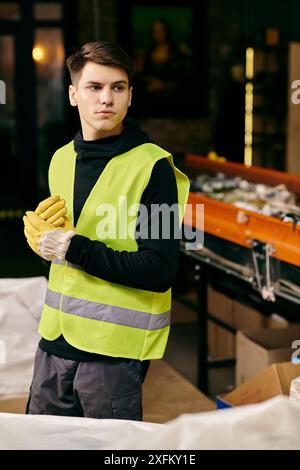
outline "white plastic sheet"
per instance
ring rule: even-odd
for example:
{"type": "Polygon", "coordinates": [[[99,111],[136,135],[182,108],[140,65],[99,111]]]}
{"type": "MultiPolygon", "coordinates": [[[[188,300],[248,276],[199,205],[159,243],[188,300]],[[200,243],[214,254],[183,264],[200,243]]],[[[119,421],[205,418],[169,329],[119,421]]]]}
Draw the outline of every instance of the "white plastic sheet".
{"type": "Polygon", "coordinates": [[[231,409],[184,415],[166,424],[159,424],[117,420],[98,420],[82,418],[47,416],[19,415],[0,413],[0,449],[106,449],[110,450],[125,449],[135,450],[140,449],[152,450],[157,449],[195,450],[222,449],[226,450],[233,449],[300,449],[300,402],[292,401],[285,397],[281,396],[260,404],[238,407],[231,409]]]}
{"type": "Polygon", "coordinates": [[[35,277],[31,278],[5,279],[0,279],[0,394],[20,394],[28,392],[32,377],[34,356],[40,336],[38,334],[38,324],[46,293],[47,281],[45,277],[35,277]]]}
{"type": "Polygon", "coordinates": [[[133,437],[138,438],[141,429],[144,435],[151,435],[165,425],[122,420],[101,420],[86,418],[80,418],[40,415],[22,415],[6,413],[0,413],[0,450],[44,450],[48,449],[55,450],[90,450],[112,448],[117,449],[122,441],[129,435],[133,437]]]}
{"type": "Polygon", "coordinates": [[[166,449],[233,450],[254,449],[258,450],[293,449],[300,449],[300,401],[291,401],[288,397],[279,396],[263,403],[201,413],[182,415],[158,431],[152,433],[150,437],[141,429],[138,435],[132,436],[120,443],[119,449],[142,449],[146,441],[147,449],[166,449]]]}

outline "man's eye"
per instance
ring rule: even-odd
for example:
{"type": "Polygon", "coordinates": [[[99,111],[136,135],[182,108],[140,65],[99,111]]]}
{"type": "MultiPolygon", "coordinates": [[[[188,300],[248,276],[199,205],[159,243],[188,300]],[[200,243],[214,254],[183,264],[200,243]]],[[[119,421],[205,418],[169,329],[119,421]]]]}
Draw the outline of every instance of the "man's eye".
{"type": "Polygon", "coordinates": [[[119,91],[119,92],[124,90],[124,87],[122,86],[116,86],[112,89],[114,89],[114,91],[119,91]]]}
{"type": "Polygon", "coordinates": [[[95,85],[91,85],[89,88],[90,90],[95,91],[99,90],[101,88],[99,86],[95,85]]]}

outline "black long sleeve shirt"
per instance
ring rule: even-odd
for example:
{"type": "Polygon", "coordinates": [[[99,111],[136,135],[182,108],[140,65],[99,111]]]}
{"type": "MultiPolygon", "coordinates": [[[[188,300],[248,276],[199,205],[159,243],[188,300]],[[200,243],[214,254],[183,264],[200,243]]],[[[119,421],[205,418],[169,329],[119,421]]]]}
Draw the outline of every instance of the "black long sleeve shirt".
{"type": "MultiPolygon", "coordinates": [[[[145,290],[160,292],[166,291],[172,284],[175,278],[179,252],[179,239],[175,235],[176,220],[171,220],[170,238],[164,239],[160,233],[159,239],[152,239],[141,235],[137,236],[138,251],[132,252],[114,250],[106,246],[104,242],[92,240],[82,235],[75,235],[72,239],[66,255],[66,260],[80,266],[89,274],[107,281],[145,290]]],[[[133,121],[127,121],[123,134],[95,141],[84,141],[80,132],[75,136],[74,144],[77,155],[74,188],[74,221],[75,227],[83,206],[88,196],[108,162],[116,156],[151,140],[147,137],[133,121]]],[[[148,233],[151,233],[151,226],[154,222],[150,208],[154,204],[166,204],[170,207],[178,202],[176,181],[174,173],[167,159],[161,159],[155,164],[148,184],[144,191],[140,202],[148,209],[148,219],[141,222],[148,224],[148,233]]],[[[42,349],[52,354],[72,360],[96,360],[99,355],[79,350],[67,343],[62,335],[54,341],[49,341],[42,338],[39,345],[42,349]]]]}

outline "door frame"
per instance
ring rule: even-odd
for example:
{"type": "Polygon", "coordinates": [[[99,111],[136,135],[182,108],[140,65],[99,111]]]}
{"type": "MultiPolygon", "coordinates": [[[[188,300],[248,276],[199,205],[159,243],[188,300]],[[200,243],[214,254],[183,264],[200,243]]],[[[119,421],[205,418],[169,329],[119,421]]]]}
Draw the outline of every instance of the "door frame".
{"type": "MultiPolygon", "coordinates": [[[[23,208],[32,208],[36,203],[38,198],[37,173],[37,111],[35,66],[32,56],[36,28],[56,27],[61,29],[63,34],[63,44],[66,56],[72,53],[77,45],[77,8],[78,4],[77,0],[70,1],[66,0],[26,0],[26,2],[19,0],[15,2],[19,5],[20,13],[20,20],[0,20],[1,35],[13,35],[15,39],[15,99],[16,127],[16,176],[17,182],[16,187],[18,193],[16,199],[23,208]],[[35,20],[34,15],[34,3],[58,3],[62,5],[62,20],[51,20],[47,21],[35,20]]],[[[65,112],[63,125],[66,131],[66,139],[74,130],[74,118],[68,105],[67,82],[67,70],[65,70],[64,79],[64,106],[65,112]]],[[[8,3],[4,0],[0,0],[0,3],[8,3]]]]}

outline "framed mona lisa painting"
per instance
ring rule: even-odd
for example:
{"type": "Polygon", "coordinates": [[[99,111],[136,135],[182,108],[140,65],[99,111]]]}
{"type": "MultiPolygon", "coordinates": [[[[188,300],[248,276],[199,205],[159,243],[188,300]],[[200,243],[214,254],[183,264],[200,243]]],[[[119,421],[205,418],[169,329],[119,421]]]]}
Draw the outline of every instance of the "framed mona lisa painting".
{"type": "Polygon", "coordinates": [[[118,42],[134,57],[136,68],[136,74],[134,82],[134,98],[132,108],[132,114],[138,117],[204,117],[207,113],[207,68],[206,57],[207,41],[206,22],[207,14],[206,1],[199,1],[129,0],[121,0],[118,4],[117,18],[119,18],[118,31],[118,42]]]}

